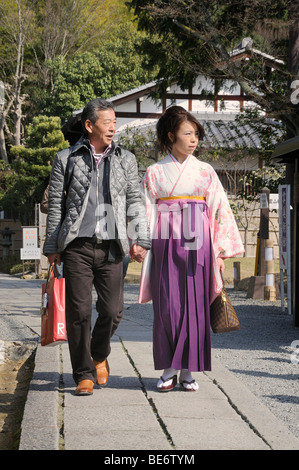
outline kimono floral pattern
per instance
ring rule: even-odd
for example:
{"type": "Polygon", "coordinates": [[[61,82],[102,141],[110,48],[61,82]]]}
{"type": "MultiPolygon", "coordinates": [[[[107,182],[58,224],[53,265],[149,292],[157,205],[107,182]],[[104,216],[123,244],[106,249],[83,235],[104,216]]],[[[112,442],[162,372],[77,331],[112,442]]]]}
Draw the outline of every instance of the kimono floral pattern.
{"type": "MultiPolygon", "coordinates": [[[[216,173],[212,166],[189,155],[183,164],[179,164],[173,156],[169,155],[161,161],[150,166],[147,170],[142,183],[142,191],[145,201],[147,215],[152,237],[154,233],[157,216],[157,199],[165,197],[197,196],[204,197],[208,208],[208,214],[212,246],[211,261],[211,273],[210,302],[212,302],[223,287],[222,279],[216,264],[216,258],[220,257],[224,259],[238,255],[244,252],[244,248],[237,225],[226,194],[216,173]]],[[[146,303],[152,299],[152,295],[150,282],[151,250],[147,252],[142,268],[138,303],[146,303]]]]}
{"type": "Polygon", "coordinates": [[[147,211],[148,220],[152,228],[153,227],[155,215],[155,206],[157,199],[164,197],[177,196],[200,196],[205,198],[208,208],[208,212],[213,250],[216,258],[219,256],[224,259],[238,255],[244,252],[244,248],[237,225],[226,194],[220,181],[214,169],[207,163],[200,161],[190,154],[186,161],[181,165],[168,155],[165,159],[149,167],[142,182],[147,211]]]}

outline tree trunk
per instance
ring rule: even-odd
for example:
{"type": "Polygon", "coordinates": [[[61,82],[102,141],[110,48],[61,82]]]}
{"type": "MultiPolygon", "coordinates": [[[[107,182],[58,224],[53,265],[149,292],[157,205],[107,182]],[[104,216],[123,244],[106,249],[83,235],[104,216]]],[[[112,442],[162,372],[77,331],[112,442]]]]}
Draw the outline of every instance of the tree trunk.
{"type": "MultiPolygon", "coordinates": [[[[290,27],[289,38],[289,61],[288,65],[289,71],[293,75],[293,79],[298,78],[299,76],[299,19],[297,18],[294,22],[290,27]]],[[[298,16],[298,12],[294,13],[294,17],[296,13],[297,15],[298,16]]],[[[294,4],[293,7],[294,9],[294,4]]]]}
{"type": "Polygon", "coordinates": [[[19,146],[21,145],[21,131],[22,111],[22,100],[19,94],[18,96],[17,94],[16,98],[14,114],[14,145],[19,146]]]}
{"type": "Polygon", "coordinates": [[[8,163],[8,158],[6,148],[5,138],[4,129],[2,124],[2,120],[1,118],[0,131],[0,155],[2,160],[6,163],[8,163]]]}

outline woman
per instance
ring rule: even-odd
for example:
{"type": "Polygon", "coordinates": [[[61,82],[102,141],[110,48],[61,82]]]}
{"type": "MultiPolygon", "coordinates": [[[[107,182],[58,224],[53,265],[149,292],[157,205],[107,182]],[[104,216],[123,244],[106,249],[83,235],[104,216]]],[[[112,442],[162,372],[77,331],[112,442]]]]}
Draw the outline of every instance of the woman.
{"type": "Polygon", "coordinates": [[[185,391],[194,391],[198,389],[198,385],[191,375],[192,371],[211,370],[211,348],[209,306],[222,287],[221,272],[224,268],[224,259],[242,253],[244,249],[237,226],[224,190],[213,168],[208,164],[200,161],[192,155],[205,132],[199,122],[182,107],[174,106],[166,111],[157,123],[157,134],[160,151],[168,155],[161,161],[154,164],[147,169],[143,182],[143,188],[152,235],[152,248],[143,265],[139,298],[139,303],[148,302],[152,297],[154,310],[153,343],[154,366],[156,370],[165,369],[156,387],[161,391],[168,391],[173,389],[178,380],[185,391]]]}

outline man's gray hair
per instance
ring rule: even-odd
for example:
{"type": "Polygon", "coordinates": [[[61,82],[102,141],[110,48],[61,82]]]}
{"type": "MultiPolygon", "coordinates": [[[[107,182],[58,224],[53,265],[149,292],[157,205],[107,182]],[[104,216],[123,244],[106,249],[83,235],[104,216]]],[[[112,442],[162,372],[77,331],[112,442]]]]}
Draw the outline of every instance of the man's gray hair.
{"type": "Polygon", "coordinates": [[[95,124],[99,117],[99,112],[105,110],[110,109],[114,110],[114,106],[113,103],[106,100],[100,98],[96,98],[88,103],[87,104],[84,108],[81,115],[81,121],[84,132],[85,132],[85,124],[86,120],[90,120],[93,124],[95,124]]]}

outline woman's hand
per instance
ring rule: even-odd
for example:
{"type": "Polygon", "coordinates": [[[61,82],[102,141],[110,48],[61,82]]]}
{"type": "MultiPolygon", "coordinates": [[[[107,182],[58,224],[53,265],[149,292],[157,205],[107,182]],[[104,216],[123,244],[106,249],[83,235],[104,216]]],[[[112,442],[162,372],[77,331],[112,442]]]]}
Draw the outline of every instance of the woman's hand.
{"type": "Polygon", "coordinates": [[[217,258],[216,260],[216,264],[220,272],[224,272],[225,268],[224,260],[221,258],[217,258]]]}

